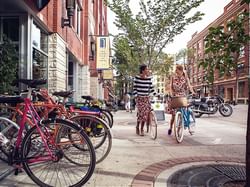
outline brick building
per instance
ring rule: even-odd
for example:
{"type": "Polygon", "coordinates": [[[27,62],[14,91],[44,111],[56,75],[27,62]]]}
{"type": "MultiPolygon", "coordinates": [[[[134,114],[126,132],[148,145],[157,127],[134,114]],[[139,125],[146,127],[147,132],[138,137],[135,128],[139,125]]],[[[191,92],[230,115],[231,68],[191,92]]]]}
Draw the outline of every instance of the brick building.
{"type": "MultiPolygon", "coordinates": [[[[222,25],[226,25],[227,21],[228,21],[244,10],[244,9],[249,10],[248,5],[240,5],[240,0],[232,0],[229,4],[224,7],[224,13],[215,20],[199,33],[193,34],[192,39],[187,43],[187,48],[193,49],[194,53],[193,57],[188,59],[188,71],[191,83],[196,91],[202,96],[206,96],[210,94],[219,94],[224,97],[225,101],[233,101],[235,97],[236,83],[236,77],[234,73],[232,76],[226,77],[219,77],[218,72],[215,73],[214,90],[211,90],[205,83],[203,77],[205,72],[202,68],[198,68],[198,60],[204,58],[204,40],[208,32],[209,27],[214,27],[222,25]],[[210,93],[213,91],[215,93],[210,93]]],[[[248,87],[249,65],[249,46],[247,45],[242,51],[242,53],[238,62],[238,67],[241,68],[239,77],[238,92],[238,103],[246,103],[248,96],[248,87]]]]}
{"type": "Polygon", "coordinates": [[[98,81],[98,74],[96,68],[95,51],[96,35],[108,35],[107,14],[107,9],[102,0],[95,1],[91,0],[0,0],[0,42],[4,34],[10,38],[16,46],[19,55],[18,78],[25,78],[34,79],[43,78],[48,79],[48,88],[50,92],[56,91],[73,89],[75,90],[74,99],[79,100],[81,95],[92,95],[99,98],[103,98],[103,91],[102,82],[98,81]],[[72,16],[71,23],[72,27],[67,26],[69,11],[65,8],[71,3],[73,3],[72,16]]]}

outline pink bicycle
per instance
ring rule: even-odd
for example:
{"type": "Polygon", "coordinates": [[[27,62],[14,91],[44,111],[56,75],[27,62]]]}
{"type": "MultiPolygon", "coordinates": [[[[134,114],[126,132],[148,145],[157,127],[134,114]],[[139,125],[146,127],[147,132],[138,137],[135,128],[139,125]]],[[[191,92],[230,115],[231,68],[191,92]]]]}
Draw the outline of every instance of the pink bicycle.
{"type": "Polygon", "coordinates": [[[23,111],[23,115],[19,125],[5,117],[0,117],[0,159],[13,167],[16,175],[20,169],[23,168],[30,178],[39,186],[83,186],[90,178],[94,171],[96,162],[95,151],[89,138],[81,127],[77,124],[71,121],[57,118],[44,120],[40,119],[29,97],[33,88],[39,85],[45,84],[46,80],[21,80],[19,81],[29,86],[29,91],[28,98],[22,98],[19,96],[0,96],[0,103],[8,103],[14,105],[21,102],[25,103],[23,111]],[[25,128],[25,123],[27,118],[31,118],[33,122],[34,126],[32,127],[25,128]]]}

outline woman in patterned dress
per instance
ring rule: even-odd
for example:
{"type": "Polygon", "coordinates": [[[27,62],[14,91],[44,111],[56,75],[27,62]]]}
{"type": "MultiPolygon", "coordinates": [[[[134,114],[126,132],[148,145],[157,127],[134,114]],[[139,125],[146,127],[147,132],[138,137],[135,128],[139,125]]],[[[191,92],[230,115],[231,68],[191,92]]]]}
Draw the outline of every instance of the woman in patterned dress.
{"type": "Polygon", "coordinates": [[[149,71],[147,65],[144,64],[140,66],[140,75],[136,76],[134,79],[134,85],[133,94],[135,95],[136,99],[135,98],[137,109],[137,119],[136,134],[139,135],[144,136],[144,124],[147,122],[149,113],[151,109],[150,98],[150,94],[154,93],[153,85],[151,76],[150,78],[149,75],[149,71]]]}
{"type": "MultiPolygon", "coordinates": [[[[196,94],[195,93],[190,83],[189,79],[183,69],[183,66],[181,65],[177,65],[175,74],[171,77],[170,86],[170,92],[171,96],[180,97],[184,97],[187,95],[187,91],[190,90],[192,94],[196,94]]],[[[170,114],[171,112],[172,116],[170,122],[170,127],[168,131],[168,135],[171,135],[172,131],[172,129],[175,117],[175,110],[173,109],[172,108],[170,114]]]]}

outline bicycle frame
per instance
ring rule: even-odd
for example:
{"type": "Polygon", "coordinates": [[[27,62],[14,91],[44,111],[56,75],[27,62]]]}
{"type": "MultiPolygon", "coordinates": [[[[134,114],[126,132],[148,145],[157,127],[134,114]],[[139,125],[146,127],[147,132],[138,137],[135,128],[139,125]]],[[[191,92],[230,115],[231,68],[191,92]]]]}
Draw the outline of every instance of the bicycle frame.
{"type": "MultiPolygon", "coordinates": [[[[45,146],[45,147],[49,154],[49,158],[45,159],[45,158],[40,159],[38,158],[33,159],[35,160],[31,160],[31,162],[42,161],[47,160],[52,158],[53,160],[53,155],[49,147],[45,138],[45,135],[41,130],[38,124],[41,120],[40,116],[37,113],[29,98],[25,98],[24,101],[24,109],[23,116],[19,125],[20,128],[18,132],[17,139],[15,145],[15,151],[18,151],[20,147],[22,140],[22,135],[24,130],[25,124],[26,121],[28,117],[27,116],[28,112],[31,116],[33,121],[33,123],[37,128],[38,131],[45,146]]],[[[50,140],[54,140],[51,138],[50,139],[50,134],[47,132],[46,131],[46,136],[48,136],[50,140]]]]}
{"type": "Polygon", "coordinates": [[[182,107],[180,108],[176,111],[180,111],[181,112],[184,124],[185,127],[188,127],[190,124],[190,115],[191,113],[189,107],[182,107]]]}

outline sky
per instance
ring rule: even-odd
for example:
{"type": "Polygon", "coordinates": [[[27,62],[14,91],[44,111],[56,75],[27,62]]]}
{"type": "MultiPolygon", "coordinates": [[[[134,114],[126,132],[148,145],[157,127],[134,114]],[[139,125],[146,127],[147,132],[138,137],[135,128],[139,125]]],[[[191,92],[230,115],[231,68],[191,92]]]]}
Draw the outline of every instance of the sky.
{"type": "MultiPolygon", "coordinates": [[[[224,7],[232,0],[205,0],[198,8],[194,9],[194,10],[203,12],[204,14],[203,19],[187,26],[183,33],[175,37],[173,42],[166,46],[165,50],[163,51],[169,54],[174,54],[186,47],[188,41],[191,40],[191,36],[197,31],[199,32],[203,30],[203,29],[217,18],[223,13],[224,7]]],[[[115,19],[115,14],[109,10],[108,11],[108,22],[109,32],[112,34],[117,34],[120,32],[113,23],[115,19]]],[[[131,0],[130,2],[130,6],[132,10],[135,14],[138,10],[138,4],[139,0],[131,0]]],[[[112,37],[111,40],[112,42],[112,37]]]]}

